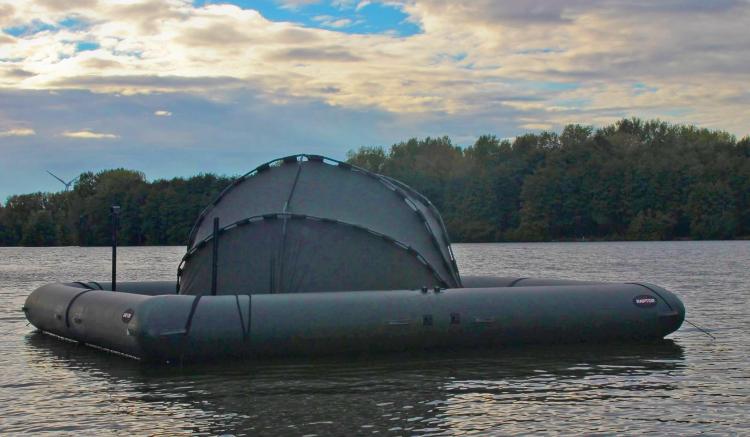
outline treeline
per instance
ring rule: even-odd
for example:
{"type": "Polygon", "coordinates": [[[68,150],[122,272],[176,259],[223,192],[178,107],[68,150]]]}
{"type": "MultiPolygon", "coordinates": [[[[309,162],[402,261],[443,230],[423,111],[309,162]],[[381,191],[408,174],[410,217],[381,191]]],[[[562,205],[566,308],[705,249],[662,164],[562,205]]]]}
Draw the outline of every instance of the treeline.
{"type": "Polygon", "coordinates": [[[116,204],[121,206],[119,240],[122,245],[166,245],[185,244],[192,225],[199,213],[227,185],[231,182],[230,178],[204,174],[186,179],[180,178],[147,182],[143,173],[124,169],[102,171],[96,174],[88,172],[81,174],[73,189],[67,192],[51,193],[38,193],[10,196],[4,207],[0,204],[0,245],[46,246],[61,245],[108,245],[111,241],[110,206],[116,204]]]}
{"type": "MultiPolygon", "coordinates": [[[[415,139],[388,147],[365,147],[349,153],[348,162],[402,180],[430,198],[442,213],[453,241],[532,241],[590,239],[663,240],[681,238],[706,239],[747,238],[750,234],[750,137],[738,141],[729,133],[655,121],[627,119],[601,129],[569,124],[561,133],[546,132],[519,136],[511,141],[483,135],[470,147],[463,148],[453,145],[448,137],[415,139]]],[[[82,174],[70,192],[13,195],[0,208],[0,245],[106,245],[110,242],[109,205],[121,205],[120,242],[131,245],[184,244],[196,216],[232,179],[203,173],[188,179],[179,178],[147,182],[142,172],[118,169],[82,174]]]]}
{"type": "Polygon", "coordinates": [[[750,236],[750,137],[738,141],[729,133],[655,121],[625,119],[596,131],[590,126],[569,125],[560,133],[545,132],[520,136],[511,141],[483,135],[471,147],[463,148],[453,145],[448,137],[415,139],[393,145],[387,150],[380,147],[362,148],[349,154],[349,162],[403,181],[429,197],[441,212],[454,241],[534,241],[590,239],[666,240],[682,238],[703,239],[729,239],[750,236]]]}

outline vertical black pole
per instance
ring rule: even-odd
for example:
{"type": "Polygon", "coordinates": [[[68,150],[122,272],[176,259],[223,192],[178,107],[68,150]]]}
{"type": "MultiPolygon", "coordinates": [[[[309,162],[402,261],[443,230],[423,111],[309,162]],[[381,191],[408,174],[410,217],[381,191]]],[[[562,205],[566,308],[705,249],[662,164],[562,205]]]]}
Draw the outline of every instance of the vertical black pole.
{"type": "Polygon", "coordinates": [[[218,236],[219,232],[219,218],[215,217],[213,220],[213,232],[212,243],[213,247],[212,258],[212,268],[211,291],[212,296],[217,294],[217,284],[218,262],[218,252],[219,240],[218,236]]]}
{"type": "Polygon", "coordinates": [[[111,208],[111,217],[112,221],[111,225],[112,237],[112,276],[111,280],[112,284],[112,291],[116,291],[116,276],[117,254],[117,234],[119,218],[120,207],[114,204],[111,208]]]}

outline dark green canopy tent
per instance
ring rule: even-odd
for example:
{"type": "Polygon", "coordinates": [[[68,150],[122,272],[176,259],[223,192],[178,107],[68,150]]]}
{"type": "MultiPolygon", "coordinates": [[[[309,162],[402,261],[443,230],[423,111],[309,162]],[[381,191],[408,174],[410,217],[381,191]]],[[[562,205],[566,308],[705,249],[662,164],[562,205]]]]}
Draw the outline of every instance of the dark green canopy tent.
{"type": "Polygon", "coordinates": [[[386,290],[431,287],[454,288],[462,285],[442,218],[430,201],[405,184],[345,163],[315,155],[294,155],[264,164],[235,181],[200,215],[191,232],[187,252],[178,271],[180,294],[207,294],[211,292],[213,251],[213,220],[218,217],[221,225],[218,235],[216,294],[292,293],[324,291],[386,290]]]}

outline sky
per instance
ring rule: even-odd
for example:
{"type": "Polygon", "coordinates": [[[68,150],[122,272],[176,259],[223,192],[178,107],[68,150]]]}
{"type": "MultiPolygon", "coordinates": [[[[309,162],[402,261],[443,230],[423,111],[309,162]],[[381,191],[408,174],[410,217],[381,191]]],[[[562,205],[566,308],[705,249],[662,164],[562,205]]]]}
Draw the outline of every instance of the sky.
{"type": "Polygon", "coordinates": [[[197,0],[0,0],[0,201],[13,194],[62,189],[62,185],[44,172],[48,169],[67,180],[85,171],[122,167],[144,171],[150,180],[202,173],[241,174],[270,159],[294,153],[317,153],[339,159],[360,146],[386,146],[413,137],[449,135],[457,145],[469,145],[482,133],[508,138],[530,131],[557,130],[569,122],[602,126],[624,117],[654,118],[728,131],[742,138],[750,133],[750,0],[329,0],[197,0]]]}

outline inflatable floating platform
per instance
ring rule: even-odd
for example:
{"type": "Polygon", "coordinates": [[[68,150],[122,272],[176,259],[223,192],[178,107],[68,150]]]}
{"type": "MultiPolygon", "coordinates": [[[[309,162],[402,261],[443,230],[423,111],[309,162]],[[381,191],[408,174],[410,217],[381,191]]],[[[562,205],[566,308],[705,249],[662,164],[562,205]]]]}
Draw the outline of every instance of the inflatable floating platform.
{"type": "Polygon", "coordinates": [[[118,352],[144,360],[160,362],[232,357],[275,356],[397,351],[420,349],[473,347],[498,347],[522,344],[649,340],[660,339],[679,328],[685,316],[684,306],[674,294],[651,284],[617,284],[480,277],[464,277],[464,288],[239,295],[174,295],[175,282],[135,282],[118,284],[118,292],[109,291],[110,283],[49,284],[38,289],[28,297],[25,308],[28,320],[39,329],[69,339],[118,352]]]}
{"type": "Polygon", "coordinates": [[[658,340],[680,328],[686,312],[679,298],[663,288],[647,283],[614,284],[582,281],[460,276],[442,218],[429,200],[401,182],[337,161],[315,155],[295,155],[264,164],[230,184],[200,215],[189,235],[187,252],[177,270],[177,281],[120,283],[114,282],[80,282],[44,285],[29,295],[23,309],[29,322],[43,332],[151,362],[249,357],[381,352],[439,348],[498,347],[523,344],[658,340]]]}

